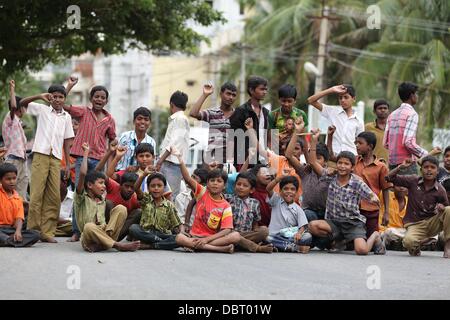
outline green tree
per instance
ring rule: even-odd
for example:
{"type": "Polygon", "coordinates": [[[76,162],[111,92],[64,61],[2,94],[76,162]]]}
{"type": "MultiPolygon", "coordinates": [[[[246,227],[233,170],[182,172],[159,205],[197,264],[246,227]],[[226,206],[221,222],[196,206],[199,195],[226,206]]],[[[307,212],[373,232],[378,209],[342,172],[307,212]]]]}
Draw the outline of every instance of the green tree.
{"type": "Polygon", "coordinates": [[[83,1],[63,0],[54,1],[50,0],[31,1],[25,0],[0,0],[0,65],[0,84],[5,82],[10,76],[19,70],[38,70],[50,62],[57,63],[72,56],[88,52],[96,53],[100,50],[105,54],[114,54],[123,52],[130,48],[139,48],[149,50],[172,50],[190,53],[196,52],[198,43],[206,39],[189,27],[187,21],[204,25],[223,20],[222,15],[203,0],[87,0],[83,1]],[[78,5],[80,9],[81,24],[79,29],[70,29],[67,21],[72,22],[73,12],[67,13],[67,8],[72,5],[78,5]]]}

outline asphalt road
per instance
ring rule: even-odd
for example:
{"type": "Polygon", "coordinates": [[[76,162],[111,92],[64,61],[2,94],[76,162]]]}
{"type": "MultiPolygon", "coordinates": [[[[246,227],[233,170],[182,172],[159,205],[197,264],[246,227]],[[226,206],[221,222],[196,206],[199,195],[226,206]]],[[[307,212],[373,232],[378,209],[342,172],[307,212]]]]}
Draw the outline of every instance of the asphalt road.
{"type": "Polygon", "coordinates": [[[88,253],[83,251],[79,243],[68,243],[60,237],[58,244],[37,243],[34,247],[22,249],[0,248],[0,299],[191,299],[380,299],[450,299],[450,260],[441,258],[443,252],[423,252],[421,257],[411,257],[405,252],[388,252],[386,256],[356,256],[352,252],[336,253],[313,251],[306,255],[291,253],[261,254],[239,253],[231,254],[196,253],[157,251],[143,251],[123,253],[112,250],[100,253],[88,253]]]}

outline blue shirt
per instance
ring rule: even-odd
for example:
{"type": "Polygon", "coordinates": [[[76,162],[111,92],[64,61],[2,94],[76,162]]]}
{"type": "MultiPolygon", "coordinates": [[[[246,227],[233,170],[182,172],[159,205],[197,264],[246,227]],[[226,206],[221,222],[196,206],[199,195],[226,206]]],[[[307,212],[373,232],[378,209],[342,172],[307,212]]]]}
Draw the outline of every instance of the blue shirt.
{"type": "MultiPolygon", "coordinates": [[[[138,140],[137,140],[135,131],[133,130],[122,133],[119,139],[119,145],[127,146],[127,150],[123,158],[119,162],[116,168],[116,171],[123,170],[130,166],[136,166],[137,164],[135,154],[135,150],[138,144],[138,140]]],[[[144,138],[140,143],[149,143],[153,148],[155,153],[156,147],[156,143],[153,138],[146,134],[144,138]]]]}

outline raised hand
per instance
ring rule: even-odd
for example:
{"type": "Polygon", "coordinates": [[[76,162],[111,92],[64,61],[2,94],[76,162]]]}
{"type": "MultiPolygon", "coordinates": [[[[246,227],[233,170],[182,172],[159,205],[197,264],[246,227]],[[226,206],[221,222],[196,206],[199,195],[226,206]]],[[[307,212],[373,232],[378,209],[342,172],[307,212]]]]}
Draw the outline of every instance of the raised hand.
{"type": "Polygon", "coordinates": [[[209,82],[207,83],[203,86],[203,94],[207,96],[211,95],[214,91],[214,86],[209,82]]]}
{"type": "Polygon", "coordinates": [[[127,147],[120,145],[118,146],[117,147],[115,153],[116,151],[116,157],[121,158],[125,155],[127,151],[127,147]]]}
{"type": "Polygon", "coordinates": [[[282,177],[290,176],[291,170],[292,169],[284,168],[282,171],[282,177]]]}
{"type": "Polygon", "coordinates": [[[429,156],[430,155],[434,156],[439,154],[442,153],[442,149],[439,147],[433,147],[433,149],[429,152],[429,156]]]}
{"type": "Polygon", "coordinates": [[[245,126],[247,130],[252,129],[253,127],[253,119],[251,118],[247,118],[244,123],[245,126]]]}
{"type": "Polygon", "coordinates": [[[312,139],[317,143],[318,140],[320,136],[320,129],[315,129],[311,130],[312,135],[312,139]]]}
{"type": "Polygon", "coordinates": [[[336,129],[337,128],[333,125],[329,126],[327,131],[327,135],[331,135],[331,136],[335,133],[336,129]]]}
{"type": "Polygon", "coordinates": [[[15,90],[15,81],[14,80],[10,80],[9,82],[9,86],[11,90],[15,90]]]}
{"type": "Polygon", "coordinates": [[[414,161],[411,159],[408,158],[404,160],[402,164],[400,164],[400,167],[404,169],[410,167],[412,164],[413,166],[414,161]]]}
{"type": "Polygon", "coordinates": [[[347,92],[347,88],[343,85],[336,85],[338,86],[333,86],[331,89],[333,93],[339,94],[343,94],[347,92]]]}
{"type": "Polygon", "coordinates": [[[74,76],[70,76],[68,79],[68,84],[72,86],[72,87],[76,85],[78,82],[78,77],[74,76]]]}
{"type": "Polygon", "coordinates": [[[304,129],[305,125],[303,118],[301,116],[297,118],[294,123],[295,127],[296,134],[297,133],[302,133],[304,129]]]}
{"type": "Polygon", "coordinates": [[[156,172],[156,170],[154,166],[153,165],[149,165],[145,168],[144,173],[146,176],[152,174],[156,172]]]}
{"type": "Polygon", "coordinates": [[[42,93],[40,96],[40,98],[48,103],[51,103],[53,100],[53,95],[49,93],[42,93]]]}

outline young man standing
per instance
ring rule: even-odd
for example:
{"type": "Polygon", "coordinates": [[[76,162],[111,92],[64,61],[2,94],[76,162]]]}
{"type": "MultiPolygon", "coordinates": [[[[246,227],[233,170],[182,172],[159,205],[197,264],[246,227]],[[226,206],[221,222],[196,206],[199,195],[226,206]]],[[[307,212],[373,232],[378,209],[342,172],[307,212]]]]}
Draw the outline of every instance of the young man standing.
{"type": "MultiPolygon", "coordinates": [[[[418,101],[417,92],[419,87],[412,83],[404,82],[399,85],[398,89],[398,93],[403,104],[389,116],[387,121],[383,143],[385,147],[389,150],[389,169],[392,170],[399,166],[405,160],[413,157],[420,158],[426,156],[428,152],[416,143],[416,136],[419,118],[418,114],[413,107],[418,101]]],[[[411,166],[403,167],[401,174],[417,174],[417,166],[414,162],[411,166]]]]}
{"type": "MultiPolygon", "coordinates": [[[[261,145],[261,150],[266,149],[267,130],[269,126],[268,121],[269,111],[262,106],[261,102],[264,100],[268,90],[267,86],[269,81],[259,76],[251,76],[247,82],[247,90],[251,98],[244,104],[236,109],[230,119],[231,129],[236,130],[240,129],[244,131],[248,131],[245,125],[245,121],[249,118],[252,118],[254,127],[256,131],[257,139],[261,145]]],[[[245,139],[245,150],[237,150],[241,145],[234,136],[234,165],[238,170],[248,156],[249,143],[247,139],[245,139]]]]}
{"type": "Polygon", "coordinates": [[[374,101],[373,111],[376,116],[375,122],[370,122],[365,124],[365,131],[372,132],[376,135],[377,142],[378,142],[373,152],[376,157],[381,160],[382,158],[388,164],[389,151],[384,147],[383,142],[387,120],[389,115],[389,111],[390,105],[386,100],[381,99],[374,101]]]}
{"type": "Polygon", "coordinates": [[[209,131],[208,150],[215,160],[221,163],[226,163],[226,150],[227,146],[226,131],[231,128],[230,119],[234,111],[233,105],[236,99],[237,93],[237,89],[235,85],[229,82],[227,82],[222,85],[220,94],[221,102],[220,107],[214,107],[201,111],[200,110],[207,97],[211,95],[214,91],[213,85],[208,84],[204,85],[202,94],[192,108],[189,114],[192,117],[209,123],[209,131]]]}
{"type": "Polygon", "coordinates": [[[353,110],[352,106],[355,101],[355,89],[350,85],[339,85],[327,89],[316,94],[308,98],[307,102],[320,111],[322,116],[329,120],[336,129],[333,141],[333,150],[337,155],[342,151],[349,151],[356,155],[357,153],[355,142],[356,136],[360,133],[364,131],[364,125],[363,120],[359,118],[353,110]],[[324,104],[318,101],[322,98],[331,94],[338,94],[341,108],[335,108],[324,104]]]}

